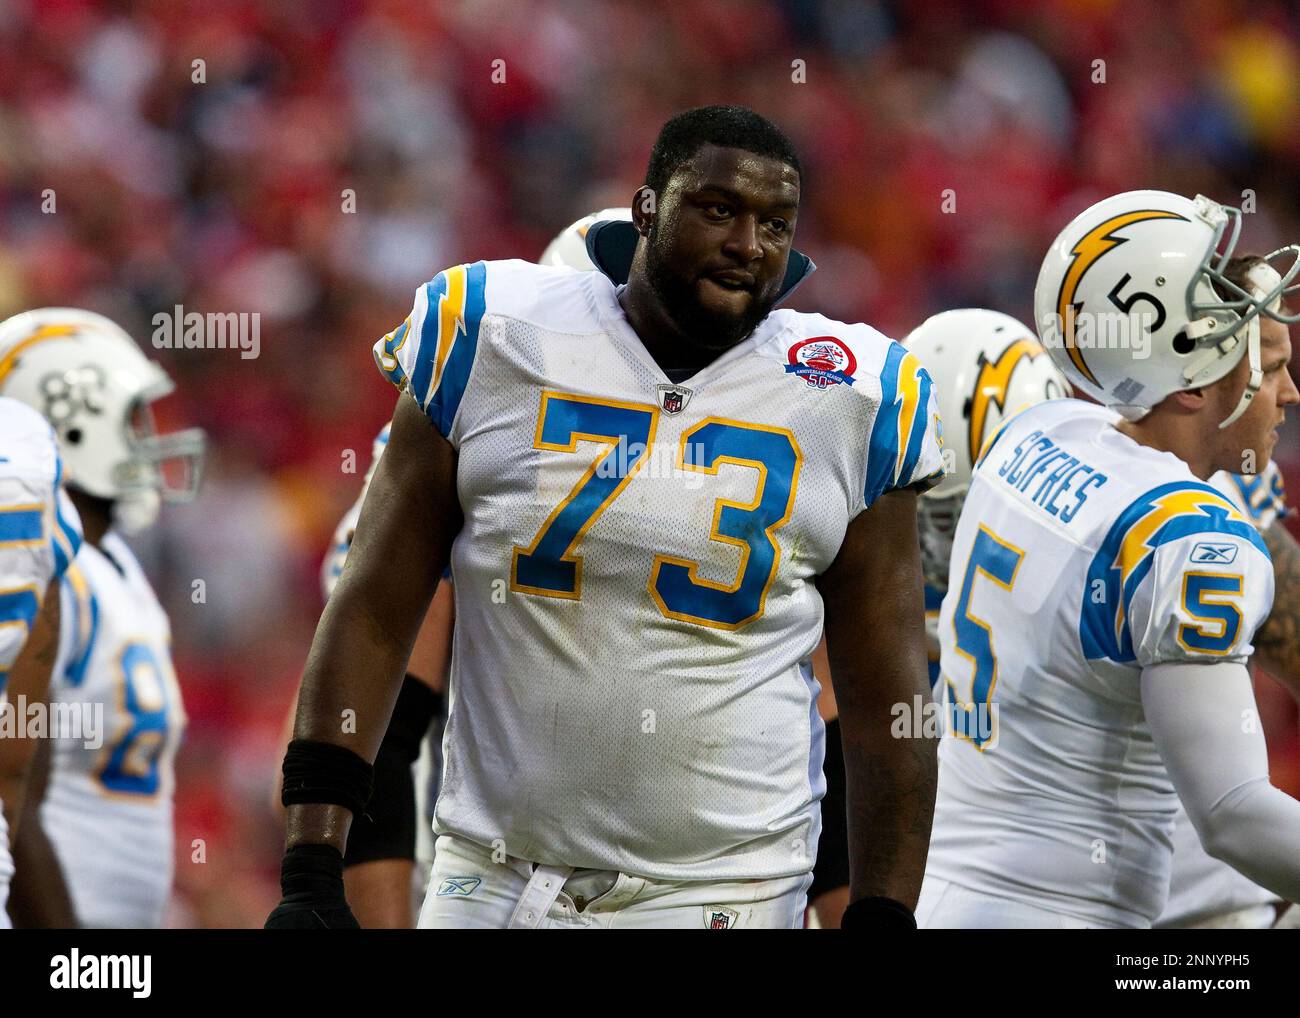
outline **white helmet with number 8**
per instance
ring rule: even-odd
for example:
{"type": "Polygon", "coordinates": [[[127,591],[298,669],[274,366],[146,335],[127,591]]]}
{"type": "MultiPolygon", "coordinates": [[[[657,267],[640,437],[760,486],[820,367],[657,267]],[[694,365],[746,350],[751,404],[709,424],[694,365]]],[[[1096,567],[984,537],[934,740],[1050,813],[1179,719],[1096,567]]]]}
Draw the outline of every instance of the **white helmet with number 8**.
{"type": "Polygon", "coordinates": [[[1258,321],[1260,313],[1290,324],[1300,316],[1283,314],[1280,302],[1300,285],[1292,282],[1300,271],[1300,246],[1290,245],[1267,256],[1269,262],[1280,259],[1281,271],[1272,268],[1257,274],[1264,287],[1251,293],[1225,278],[1224,270],[1233,254],[1241,224],[1241,212],[1198,195],[1194,201],[1168,192],[1146,190],[1123,193],[1098,202],[1079,215],[1057,236],[1042,265],[1035,290],[1035,313],[1041,339],[1055,361],[1079,390],[1135,421],[1171,393],[1211,384],[1226,375],[1247,355],[1252,374],[1235,411],[1219,425],[1224,428],[1242,414],[1261,384],[1258,321]]]}
{"type": "Polygon", "coordinates": [[[1015,319],[999,312],[982,309],[958,309],[931,316],[902,341],[930,372],[937,393],[948,471],[942,481],[917,499],[923,571],[928,583],[941,590],[946,587],[951,545],[957,519],[971,481],[973,466],[986,441],[994,435],[1001,422],[1025,406],[1069,395],[1070,385],[1029,329],[1015,319]]]}

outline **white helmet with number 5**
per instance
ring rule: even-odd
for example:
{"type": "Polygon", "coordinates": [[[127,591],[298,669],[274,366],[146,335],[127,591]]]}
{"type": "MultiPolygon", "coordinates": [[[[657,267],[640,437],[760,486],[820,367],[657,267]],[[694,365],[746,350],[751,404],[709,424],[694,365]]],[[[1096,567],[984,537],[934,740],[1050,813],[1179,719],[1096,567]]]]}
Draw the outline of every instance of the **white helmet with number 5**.
{"type": "Polygon", "coordinates": [[[1223,276],[1240,232],[1241,212],[1198,195],[1194,200],[1166,192],[1147,190],[1122,193],[1098,202],[1076,217],[1056,238],[1041,267],[1035,293],[1035,313],[1040,336],[1055,361],[1079,390],[1135,421],[1171,393],[1210,384],[1226,376],[1246,354],[1250,359],[1252,376],[1233,414],[1220,424],[1225,427],[1242,414],[1262,382],[1259,358],[1258,317],[1261,313],[1284,322],[1300,321],[1300,316],[1282,314],[1280,301],[1300,284],[1291,284],[1300,270],[1300,246],[1291,245],[1266,256],[1270,262],[1281,258],[1282,271],[1268,271],[1265,290],[1249,293],[1223,276]]]}
{"type": "Polygon", "coordinates": [[[942,590],[946,585],[952,537],[972,475],[973,466],[986,441],[994,435],[1001,422],[1025,406],[1069,395],[1069,383],[1028,328],[1008,315],[986,309],[958,309],[931,316],[902,341],[930,372],[937,394],[940,418],[944,425],[944,447],[948,470],[942,482],[919,497],[918,508],[923,571],[929,584],[942,590]]]}

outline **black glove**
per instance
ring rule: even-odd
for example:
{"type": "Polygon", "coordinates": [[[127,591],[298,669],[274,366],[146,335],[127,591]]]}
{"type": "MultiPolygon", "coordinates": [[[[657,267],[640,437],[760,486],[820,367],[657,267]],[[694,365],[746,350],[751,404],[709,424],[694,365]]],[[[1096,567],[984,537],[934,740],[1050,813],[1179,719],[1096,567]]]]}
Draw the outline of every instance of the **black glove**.
{"type": "Polygon", "coordinates": [[[297,844],[286,853],[282,861],[281,876],[282,900],[265,922],[265,929],[360,929],[359,924],[346,901],[343,879],[343,859],[338,850],[329,845],[311,844],[297,844]]]}

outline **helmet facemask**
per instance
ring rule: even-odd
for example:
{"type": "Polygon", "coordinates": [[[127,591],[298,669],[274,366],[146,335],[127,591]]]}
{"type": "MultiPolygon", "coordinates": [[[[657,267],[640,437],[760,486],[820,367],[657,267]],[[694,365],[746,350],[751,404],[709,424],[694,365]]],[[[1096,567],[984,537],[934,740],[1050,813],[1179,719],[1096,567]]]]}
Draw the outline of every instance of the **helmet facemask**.
{"type": "Polygon", "coordinates": [[[137,399],[130,407],[126,422],[126,441],[127,457],[115,467],[114,476],[124,496],[150,490],[158,492],[162,500],[169,503],[183,503],[194,501],[201,482],[206,446],[206,437],[201,429],[193,428],[161,434],[157,431],[152,405],[174,391],[174,382],[161,372],[150,384],[142,388],[137,399]]]}
{"type": "Polygon", "coordinates": [[[959,493],[936,497],[925,493],[918,498],[918,528],[923,576],[927,584],[940,591],[946,591],[955,530],[966,494],[964,490],[959,493]]]}
{"type": "Polygon", "coordinates": [[[1263,262],[1251,271],[1253,286],[1247,290],[1224,274],[1235,251],[1241,228],[1241,210],[1220,205],[1199,194],[1195,200],[1197,214],[1214,228],[1214,237],[1188,287],[1187,302],[1190,320],[1185,333],[1197,348],[1184,367],[1183,377],[1189,388],[1213,383],[1228,374],[1240,360],[1239,346],[1244,344],[1250,367],[1249,381],[1233,412],[1219,424],[1220,430],[1229,426],[1244,413],[1263,383],[1258,319],[1261,314],[1288,325],[1300,321],[1300,314],[1287,314],[1283,309],[1285,298],[1300,291],[1300,244],[1287,245],[1263,257],[1263,262]]]}

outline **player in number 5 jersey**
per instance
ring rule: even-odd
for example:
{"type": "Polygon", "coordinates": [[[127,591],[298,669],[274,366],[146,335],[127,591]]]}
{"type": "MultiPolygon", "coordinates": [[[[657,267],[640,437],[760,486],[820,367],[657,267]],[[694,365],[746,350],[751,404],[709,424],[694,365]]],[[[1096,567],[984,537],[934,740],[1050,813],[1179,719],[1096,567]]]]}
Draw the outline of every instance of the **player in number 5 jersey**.
{"type": "Polygon", "coordinates": [[[593,226],[586,239],[598,267],[631,267],[622,289],[605,274],[507,261],[455,266],[419,290],[411,316],[375,347],[382,372],[404,389],[344,573],[325,610],[304,678],[296,735],[285,762],[289,832],[281,902],[269,926],[349,923],[337,873],[350,814],[363,807],[373,755],[412,640],[447,558],[455,578],[456,624],[434,876],[420,921],[425,926],[699,927],[799,926],[818,834],[822,730],[809,660],[825,624],[841,712],[848,775],[853,898],[845,923],[909,925],[928,838],[933,747],[890,738],[891,705],[927,688],[914,494],[939,480],[942,462],[932,384],[917,359],[870,328],[772,308],[810,268],[790,246],[802,186],[798,158],[780,131],[747,109],[714,107],[687,112],[664,125],[630,224],[593,226]],[[357,709],[357,734],[339,731],[344,706],[357,709]]]}
{"type": "Polygon", "coordinates": [[[1256,528],[1206,480],[1219,470],[1263,469],[1287,407],[1300,400],[1287,369],[1291,351],[1282,299],[1298,267],[1293,261],[1282,277],[1265,262],[1249,272],[1246,287],[1232,281],[1235,233],[1219,248],[1237,213],[1210,201],[1145,190],[1112,197],[1085,211],[1060,234],[1043,264],[1035,298],[1043,343],[1074,386],[1106,405],[1050,400],[1009,419],[978,462],[954,540],[947,598],[940,613],[941,671],[949,728],[940,748],[940,785],[931,851],[917,919],[931,927],[1148,927],[1161,912],[1169,885],[1174,815],[1180,799],[1206,850],[1285,898],[1300,893],[1300,804],[1269,784],[1263,734],[1241,720],[1255,705],[1246,661],[1274,594],[1268,551],[1256,528]]]}
{"type": "Polygon", "coordinates": [[[155,434],[149,405],[172,391],[172,382],[157,364],[146,359],[130,335],[105,317],[77,309],[51,308],[23,313],[0,324],[0,391],[30,404],[50,421],[59,437],[67,484],[85,528],[85,543],[62,583],[62,631],[50,696],[87,719],[80,738],[68,732],[53,741],[42,802],[33,795],[31,806],[40,805],[39,822],[29,809],[18,844],[14,899],[28,925],[120,927],[160,926],[170,889],[173,863],[172,767],[185,719],[171,660],[169,622],[137,560],[117,531],[130,533],[152,524],[162,500],[186,500],[196,493],[203,448],[201,431],[155,434]]]}

